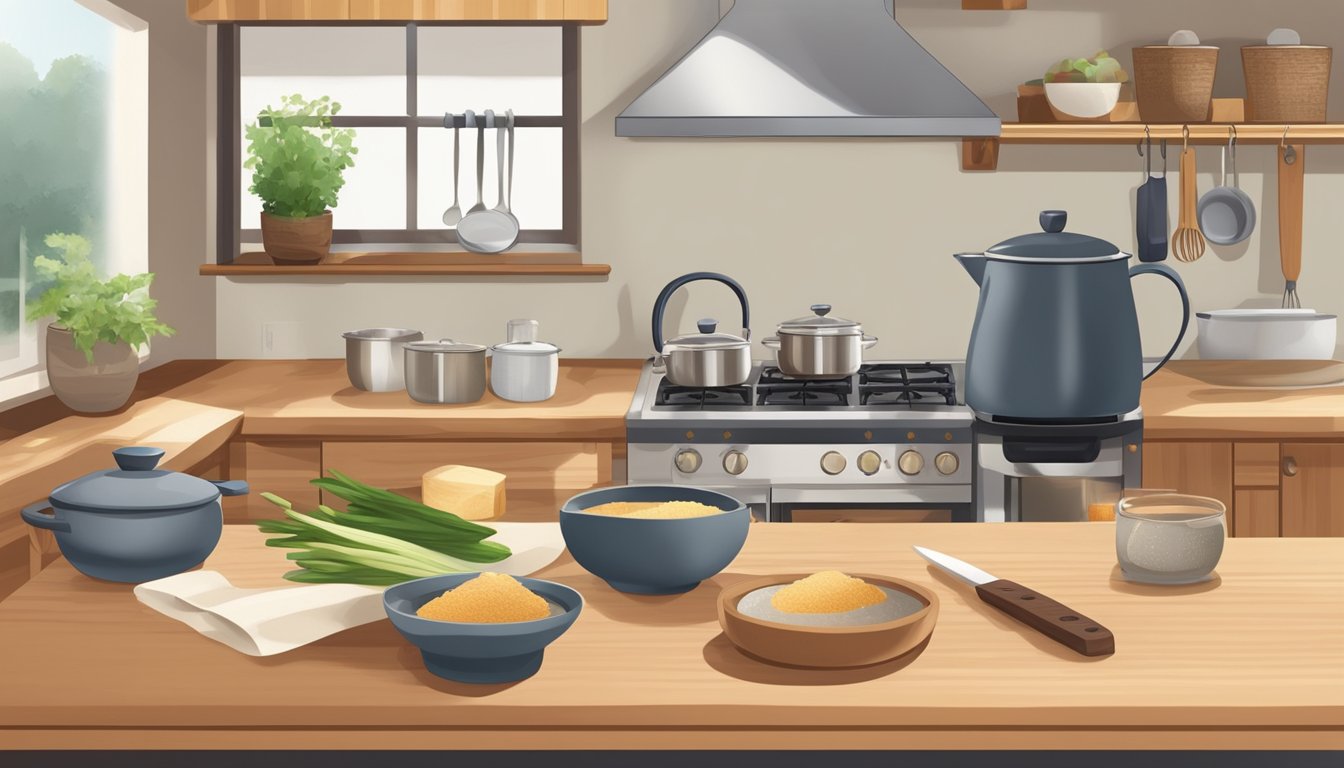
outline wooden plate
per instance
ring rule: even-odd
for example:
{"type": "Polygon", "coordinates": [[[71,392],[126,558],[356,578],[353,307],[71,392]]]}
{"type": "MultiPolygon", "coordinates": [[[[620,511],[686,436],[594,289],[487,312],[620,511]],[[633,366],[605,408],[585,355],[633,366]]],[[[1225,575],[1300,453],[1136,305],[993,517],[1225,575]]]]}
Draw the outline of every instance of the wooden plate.
{"type": "Polygon", "coordinates": [[[846,627],[818,627],[779,623],[747,616],[737,609],[738,602],[747,594],[762,588],[794,582],[811,574],[783,574],[751,579],[732,585],[721,592],[718,603],[719,621],[730,641],[744,652],[768,661],[794,666],[829,668],[868,666],[893,659],[914,649],[930,636],[936,622],[939,606],[937,596],[927,589],[911,582],[879,575],[858,573],[851,574],[869,583],[905,593],[925,604],[921,610],[896,620],[869,625],[846,627]]]}

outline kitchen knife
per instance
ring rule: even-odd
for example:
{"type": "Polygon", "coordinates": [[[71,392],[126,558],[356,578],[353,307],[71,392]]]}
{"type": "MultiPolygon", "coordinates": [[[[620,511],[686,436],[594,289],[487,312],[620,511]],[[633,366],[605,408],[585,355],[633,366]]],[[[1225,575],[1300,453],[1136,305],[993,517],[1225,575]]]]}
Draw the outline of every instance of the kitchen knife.
{"type": "Polygon", "coordinates": [[[1014,582],[998,578],[961,560],[937,551],[914,545],[914,550],[928,561],[974,586],[980,598],[985,602],[1056,641],[1085,656],[1102,656],[1114,653],[1114,635],[1100,624],[1041,594],[1014,582]]]}

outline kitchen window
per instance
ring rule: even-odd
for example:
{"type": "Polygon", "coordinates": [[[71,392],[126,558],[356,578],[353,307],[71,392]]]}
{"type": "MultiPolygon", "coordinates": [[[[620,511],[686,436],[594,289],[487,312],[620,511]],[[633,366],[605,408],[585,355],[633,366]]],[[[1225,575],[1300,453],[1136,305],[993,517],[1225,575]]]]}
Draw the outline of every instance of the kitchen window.
{"type": "Polygon", "coordinates": [[[44,323],[28,323],[25,318],[27,304],[47,288],[35,280],[34,257],[52,254],[43,241],[52,233],[76,233],[92,241],[94,266],[104,275],[147,271],[147,161],[148,53],[146,24],[105,0],[0,0],[0,401],[41,389],[40,356],[44,323]]]}
{"type": "MultiPolygon", "coordinates": [[[[578,225],[577,173],[578,131],[577,29],[573,27],[408,24],[363,26],[219,25],[220,134],[233,137],[220,148],[221,202],[218,221],[218,259],[224,262],[241,251],[259,251],[261,201],[248,191],[251,173],[240,166],[247,156],[242,127],[284,95],[298,93],[309,99],[327,95],[343,107],[332,123],[357,130],[355,166],[348,170],[334,215],[333,250],[380,251],[457,251],[457,232],[441,221],[452,200],[452,130],[444,128],[444,114],[513,109],[516,119],[512,208],[521,225],[520,243],[576,244],[578,225]]],[[[460,130],[459,197],[463,211],[476,202],[476,131],[460,130]]],[[[484,200],[492,208],[497,198],[496,135],[485,131],[484,200]]]]}

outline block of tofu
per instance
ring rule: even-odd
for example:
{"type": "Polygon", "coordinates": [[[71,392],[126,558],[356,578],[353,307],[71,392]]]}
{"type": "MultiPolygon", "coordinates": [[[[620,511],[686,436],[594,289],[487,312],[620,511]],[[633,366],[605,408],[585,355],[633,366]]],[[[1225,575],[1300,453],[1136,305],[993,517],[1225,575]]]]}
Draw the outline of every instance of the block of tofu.
{"type": "Polygon", "coordinates": [[[505,475],[500,473],[475,467],[460,465],[447,465],[430,470],[422,476],[422,502],[428,506],[448,512],[469,520],[482,520],[500,517],[505,513],[505,475]]]}

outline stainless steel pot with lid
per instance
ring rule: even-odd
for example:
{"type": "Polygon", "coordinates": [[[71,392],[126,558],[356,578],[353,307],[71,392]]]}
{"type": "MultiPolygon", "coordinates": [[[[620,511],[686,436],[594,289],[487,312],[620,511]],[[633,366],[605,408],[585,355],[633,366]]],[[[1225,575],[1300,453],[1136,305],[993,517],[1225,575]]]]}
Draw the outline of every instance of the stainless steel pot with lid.
{"type": "Polygon", "coordinates": [[[874,346],[878,341],[876,337],[865,335],[861,323],[830,315],[831,305],[817,304],[810,307],[812,314],[783,322],[777,325],[777,335],[763,340],[763,346],[776,350],[776,361],[781,372],[790,377],[804,379],[842,378],[856,373],[862,365],[863,351],[874,346]]]}
{"type": "Polygon", "coordinates": [[[667,380],[676,385],[692,387],[720,387],[741,385],[749,379],[751,368],[751,353],[748,304],[745,292],[736,281],[722,274],[707,272],[689,273],[672,281],[658,295],[653,309],[652,330],[654,345],[659,355],[654,360],[655,369],[664,370],[667,380]],[[717,331],[717,320],[708,318],[697,321],[698,333],[682,335],[664,343],[662,327],[667,302],[676,290],[686,284],[701,280],[722,282],[734,291],[742,307],[742,336],[717,331]]]}
{"type": "Polygon", "coordinates": [[[478,401],[483,397],[486,386],[486,346],[459,342],[449,339],[435,341],[417,341],[405,343],[404,350],[405,384],[409,396],[418,402],[436,404],[468,403],[478,401]]]}

